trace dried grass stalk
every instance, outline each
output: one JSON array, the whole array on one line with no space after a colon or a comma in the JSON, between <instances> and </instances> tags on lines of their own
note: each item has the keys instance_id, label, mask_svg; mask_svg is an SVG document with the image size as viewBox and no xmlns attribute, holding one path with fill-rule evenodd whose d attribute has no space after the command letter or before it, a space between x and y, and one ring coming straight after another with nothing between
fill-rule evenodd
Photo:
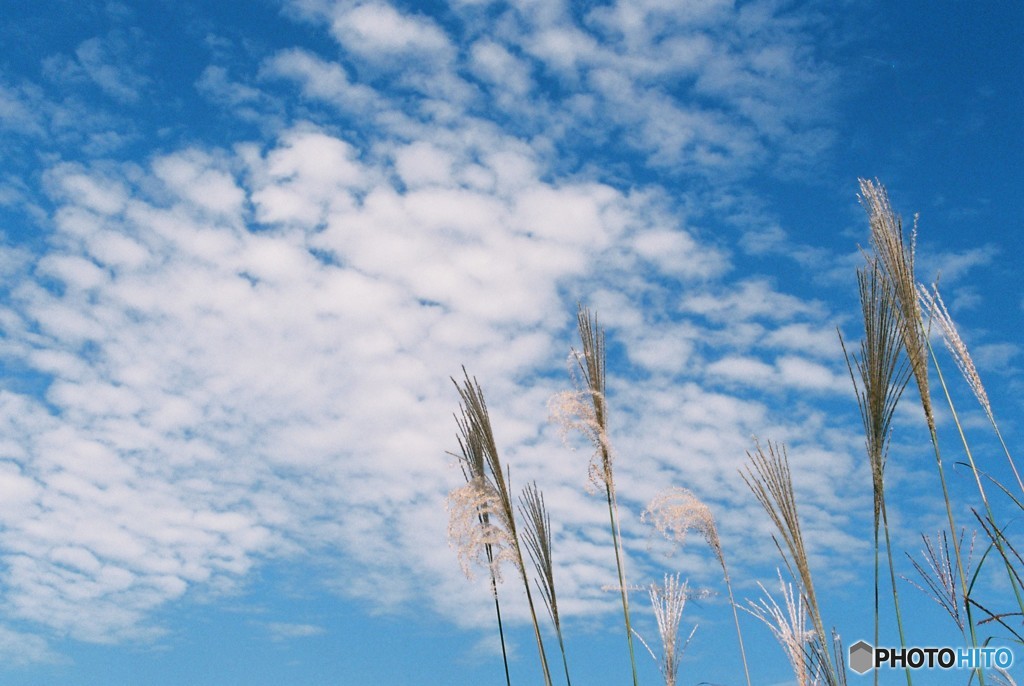
<instances>
[{"instance_id":1,"label":"dried grass stalk","mask_svg":"<svg viewBox=\"0 0 1024 686\"><path fill-rule=\"evenodd\" d=\"M461 385L453 379L461 398L460 413L456 418L459 431L460 462L467 480L466 486L453 492L450 498L450 534L455 534L453 545L467 547L458 549L461 561L468 559L479 559L478 552L490 545L493 551L492 574L497 578L499 563L505 559L513 563L524 585L546 686L551 686L550 673L516 528L515 511L508 482L498 452L483 392L478 382L463 369L465 379ZM469 531L471 515L474 511L479 515L479 533L475 535Z\"/></svg>"},{"instance_id":2,"label":"dried grass stalk","mask_svg":"<svg viewBox=\"0 0 1024 686\"><path fill-rule=\"evenodd\" d=\"M923 587L915 581L904 576L903 578L920 590L928 595L948 613L963 634L965 630L965 621L963 600L959 593L954 565L955 555L951 555L950 543L946 531L940 531L934 543L928 536L922 534L924 566L907 553L907 556L927 588ZM976 535L972 535L966 563L970 569ZM965 531L961 531L960 539L955 542L956 548L963 548Z\"/></svg>"},{"instance_id":3,"label":"dried grass stalk","mask_svg":"<svg viewBox=\"0 0 1024 686\"><path fill-rule=\"evenodd\" d=\"M779 536L773 535L773 539L791 575L797 579L814 629L814 636L809 649L810 659L821 671L826 683L830 685L845 683L845 673L833 663L842 659L840 654L836 652L834 658L829 656L829 644L816 597L807 554L802 534L785 446L769 443L767 454L758 442L753 453L747 453L750 460L746 474L740 474L774 524Z\"/></svg>"},{"instance_id":4,"label":"dried grass stalk","mask_svg":"<svg viewBox=\"0 0 1024 686\"><path fill-rule=\"evenodd\" d=\"M519 510L524 520L522 532L523 539L538 576L536 582L558 638L567 684L571 683L557 600L554 576L554 565L552 551L552 535L549 516L545 506L543 494L537 486L535 481L525 487L520 497Z\"/></svg>"},{"instance_id":5,"label":"dried grass stalk","mask_svg":"<svg viewBox=\"0 0 1024 686\"><path fill-rule=\"evenodd\" d=\"M865 446L871 469L875 498L874 508L877 530L881 507L884 503L884 473L895 410L912 373L908 358L901 355L904 324L898 310L891 282L883 279L878 259L869 256L867 269L857 271L865 334L861 342L859 354L847 354L846 359L857 398L865 434Z\"/></svg>"},{"instance_id":6,"label":"dried grass stalk","mask_svg":"<svg viewBox=\"0 0 1024 686\"><path fill-rule=\"evenodd\" d=\"M689 588L686 582L680 583L680 575L665 575L663 585L651 584L648 591L655 616L662 645L662 654L660 659L638 632L633 631L641 642L658 664L665 682L666 686L673 686L677 683L680 661L697 628L695 625L685 642L681 646L678 641L681 619L689 593Z\"/></svg>"},{"instance_id":7,"label":"dried grass stalk","mask_svg":"<svg viewBox=\"0 0 1024 686\"><path fill-rule=\"evenodd\" d=\"M778 570L780 588L785 606L785 612L760 582L757 582L763 594L759 604L748 600L748 612L766 624L783 649L794 671L798 686L809 686L816 682L811 675L807 658L807 646L813 640L814 632L806 627L807 611L802 594L794 592L792 583L786 584Z\"/></svg>"},{"instance_id":8,"label":"dried grass stalk","mask_svg":"<svg viewBox=\"0 0 1024 686\"><path fill-rule=\"evenodd\" d=\"M899 602L886 507L884 474L888 453L895 410L911 376L911 366L902 351L903 330L904 326L891 280L884 278L878 257L867 255L867 268L857 270L857 275L865 335L861 342L859 353L849 353L840 333L840 339L857 399L865 434L865 445L871 473L873 490L874 596L874 643L878 645L880 628L880 530L884 528L886 554L896 618L901 644L905 647L905 636Z\"/></svg>"},{"instance_id":9,"label":"dried grass stalk","mask_svg":"<svg viewBox=\"0 0 1024 686\"><path fill-rule=\"evenodd\" d=\"M901 221L893 211L885 188L879 183L860 178L861 202L868 214L873 246L884 274L891 283L901 315L904 346L917 384L935 456L950 533L955 537L957 529L938 440L935 418L929 391L928 370L930 345L922 314L914 271L914 253L916 237L916 218L909 244L904 240ZM954 548L957 570L962 596L968 597L968 582L958 547ZM974 624L968 616L972 647L978 645ZM985 680L980 668L976 672L981 682Z\"/></svg>"},{"instance_id":10,"label":"dried grass stalk","mask_svg":"<svg viewBox=\"0 0 1024 686\"><path fill-rule=\"evenodd\" d=\"M747 682L749 686L750 679L743 640L730 579L716 525L710 508L694 494L685 488L673 487L662 492L655 496L641 516L641 521L650 521L661 534L681 546L685 541L689 531L696 531L702 536L713 552L722 569L737 632L738 642Z\"/></svg>"},{"instance_id":11,"label":"dried grass stalk","mask_svg":"<svg viewBox=\"0 0 1024 686\"><path fill-rule=\"evenodd\" d=\"M880 183L860 178L861 202L868 215L871 235L871 244L877 256L883 273L890 282L902 317L901 336L920 393L922 405L929 425L934 430L935 420L929 391L927 338L917 294L917 282L915 276L915 253L917 229L917 217L908 243L904 238L902 219L893 211L886 189Z\"/></svg>"},{"instance_id":12,"label":"dried grass stalk","mask_svg":"<svg viewBox=\"0 0 1024 686\"><path fill-rule=\"evenodd\" d=\"M608 411L606 401L605 352L605 336L595 317L582 304L578 306L577 321L582 347L581 352L573 349L572 356L576 364L571 368L576 387L573 391L556 396L551 403L553 418L565 428L581 430L591 442L595 451L589 467L590 482L605 492L615 556L634 686L639 684L632 638L633 634L630 617L628 595L612 463L612 452L608 435ZM582 380L578 381L577 372Z\"/></svg>"},{"instance_id":13,"label":"dried grass stalk","mask_svg":"<svg viewBox=\"0 0 1024 686\"><path fill-rule=\"evenodd\" d=\"M937 324L945 345L992 425L1002 446L1010 467L1023 494L1024 492L1024 482L1006 445L993 412L988 396L972 358L940 295L937 285L933 284L930 292L924 285L919 284L919 293L921 301L931 320Z\"/></svg>"}]
</instances>

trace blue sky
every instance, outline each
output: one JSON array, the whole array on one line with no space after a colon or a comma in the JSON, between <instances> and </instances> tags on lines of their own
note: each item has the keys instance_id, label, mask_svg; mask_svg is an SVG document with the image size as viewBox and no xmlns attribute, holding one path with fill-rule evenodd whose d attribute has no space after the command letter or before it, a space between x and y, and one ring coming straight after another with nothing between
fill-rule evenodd
<instances>
[{"instance_id":1,"label":"blue sky","mask_svg":"<svg viewBox=\"0 0 1024 686\"><path fill-rule=\"evenodd\" d=\"M712 507L740 600L772 586L778 561L763 514L737 474L756 436L787 443L826 618L849 642L871 635L870 485L852 390L836 334L859 337L854 271L868 236L856 178L879 178L906 219L919 212L918 278L941 276L942 290L977 364L1012 450L1022 436L1024 290L1019 279L1024 149L1024 8L1013 2L488 2L287 1L6 3L0 25L0 598L0 682L23 684L500 684L501 664L485 579L465 580L446 538L446 496L463 479L454 463L457 395L449 379L464 365L483 383L503 454L519 484L534 478L547 493L571 667L581 684L625 683L629 671L617 605L603 500L586 492L587 448L565 444L548 419L547 399L572 384L565 370L579 301L591 306L608 329L612 432L630 581L641 587L675 571L720 595L690 602L683 623L698 626L679 683L740 683L742 673L715 559L694 541L672 555L638 519L648 500L668 485L688 487ZM945 518L920 410L911 391L901 407L889 472L896 548L914 554ZM540 681L520 591L508 581L501 596L511 628L514 684ZM763 625L742 617L756 684L792 681L784 655ZM920 644L957 640L939 607L904 583L912 634ZM1003 479L1007 474L966 388L954 384L981 460ZM963 523L969 518L970 474L952 475ZM643 683L659 683L655 664L641 654ZM653 615L638 608L638 629L650 636Z\"/></svg>"}]
</instances>

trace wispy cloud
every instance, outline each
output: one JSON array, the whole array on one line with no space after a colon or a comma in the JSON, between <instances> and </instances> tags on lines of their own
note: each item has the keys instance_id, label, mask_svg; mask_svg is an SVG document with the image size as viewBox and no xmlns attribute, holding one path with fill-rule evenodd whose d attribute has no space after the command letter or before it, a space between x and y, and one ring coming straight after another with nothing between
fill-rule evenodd
<instances>
[{"instance_id":1,"label":"wispy cloud","mask_svg":"<svg viewBox=\"0 0 1024 686\"><path fill-rule=\"evenodd\" d=\"M35 634L18 632L0 625L0 655L7 666L20 667L40 663L58 663L63 661L62 656L50 649L45 639Z\"/></svg>"},{"instance_id":2,"label":"wispy cloud","mask_svg":"<svg viewBox=\"0 0 1024 686\"><path fill-rule=\"evenodd\" d=\"M263 625L270 634L273 641L285 641L304 638L321 635L325 633L325 629L319 625L281 622L268 622Z\"/></svg>"},{"instance_id":3,"label":"wispy cloud","mask_svg":"<svg viewBox=\"0 0 1024 686\"><path fill-rule=\"evenodd\" d=\"M149 80L141 71L143 56L138 33L115 31L105 36L89 38L78 45L74 52L74 57L61 53L53 55L44 62L44 69L49 77L59 82L72 82L91 81L107 95L120 103L133 103L139 100L142 90Z\"/></svg>"},{"instance_id":4,"label":"wispy cloud","mask_svg":"<svg viewBox=\"0 0 1024 686\"><path fill-rule=\"evenodd\" d=\"M708 4L699 10L682 5L670 8L660 3L620 3L577 14L554 2L544 6L492 3L484 15L475 3L454 5L460 28L454 33L424 15L404 14L384 3L294 2L291 8L301 16L326 24L348 57L372 69L397 68L417 74L429 64L431 78L399 77L414 92L431 99L443 92L448 102L442 110L430 108L433 115L472 103L473 93L482 85L500 110L514 116L509 127L559 139L564 153L575 148L577 135L600 139L614 132L619 144L626 143L645 155L649 164L678 173L718 177L769 167L782 176L797 174L832 144L828 124L832 71L814 49L815 17L790 14L771 2L736 9L726 4ZM472 44L467 56L453 48L458 38ZM537 77L546 80L545 88L536 87Z\"/></svg>"},{"instance_id":5,"label":"wispy cloud","mask_svg":"<svg viewBox=\"0 0 1024 686\"><path fill-rule=\"evenodd\" d=\"M301 49L293 49L277 53L265 63L262 72L266 77L286 78L300 82L303 96L307 98L326 101L347 112L357 113L367 113L368 108L377 102L378 96L372 88L351 82L344 68L339 64L328 61Z\"/></svg>"},{"instance_id":6,"label":"wispy cloud","mask_svg":"<svg viewBox=\"0 0 1024 686\"><path fill-rule=\"evenodd\" d=\"M38 99L38 89L28 86L10 87L0 83L0 124L7 130L25 134L36 135L44 133L45 129L33 101Z\"/></svg>"}]
</instances>

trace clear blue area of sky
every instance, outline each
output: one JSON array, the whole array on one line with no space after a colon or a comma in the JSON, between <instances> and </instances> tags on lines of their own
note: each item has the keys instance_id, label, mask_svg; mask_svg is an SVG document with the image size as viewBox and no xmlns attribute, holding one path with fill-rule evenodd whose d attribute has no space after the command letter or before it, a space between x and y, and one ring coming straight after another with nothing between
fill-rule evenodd
<instances>
[{"instance_id":1,"label":"clear blue area of sky","mask_svg":"<svg viewBox=\"0 0 1024 686\"><path fill-rule=\"evenodd\" d=\"M585 450L575 454L579 469L532 472L536 453L558 443L543 406L548 387L561 385L576 299L591 301L609 324L625 511L635 519L645 502L628 487L700 472L662 455L659 443L690 453L669 410L694 401L741 435L701 442L690 459L706 460L776 426L821 463L803 480L827 617L849 641L871 636L870 500L845 362L809 353L791 336L859 335L854 272L868 238L856 178L879 178L908 225L920 213L918 278L939 281L978 364L1012 450L1024 435L1024 292L1019 267L1024 240L1024 7L1020 2L677 2L358 2L349 0L72 2L0 0L0 641L0 682L25 685L498 684L504 681L482 586L464 583L444 535L444 497L462 478L450 465L457 398L447 378L462 364L487 372L516 473L551 487L554 520L568 513L585 484ZM563 571L579 595L567 594L570 659L576 684L626 684L628 663L614 604L585 590L611 568L581 543L565 545L582 562ZM916 555L921 531L942 523L934 471L910 390L901 422L891 470L899 544ZM764 532L756 505L725 466L691 487L716 511L741 598L754 598L775 573L770 541L748 547L742 534ZM701 621L678 683L740 684L733 625L721 597L692 601L692 622ZM743 616L755 685L792 683L786 659L763 626ZM943 614L913 586L903 584L911 633L919 644L957 641ZM513 619L513 684L540 683L529 628ZM1000 479L1011 478L979 415L970 415L980 453ZM673 568L713 586L715 567L696 552ZM646 574L666 563L636 534L631 553ZM559 532L611 550L589 530L589 509ZM955 468L959 520L970 525L968 474ZM253 289L220 297L222 278L247 278ZM659 683L656 667L638 646L643 684ZM140 262L124 244L90 242L130 236L149 256ZM963 683L962 675L928 674L927 684ZM658 398L629 393L630 383L658 388ZM743 368L763 379L749 388L736 379ZM408 462L412 476L396 486L392 474ZM153 523L152 537L131 528L132 519ZM308 262L280 256L295 245ZM468 231L464 216L489 218ZM316 299L329 291L341 309Z\"/></svg>"}]
</instances>

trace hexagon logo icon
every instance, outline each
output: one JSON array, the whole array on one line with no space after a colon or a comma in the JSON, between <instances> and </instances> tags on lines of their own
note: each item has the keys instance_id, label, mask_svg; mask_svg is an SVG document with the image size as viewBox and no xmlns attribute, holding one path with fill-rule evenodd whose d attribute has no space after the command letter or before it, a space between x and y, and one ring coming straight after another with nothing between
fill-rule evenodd
<instances>
[{"instance_id":1,"label":"hexagon logo icon","mask_svg":"<svg viewBox=\"0 0 1024 686\"><path fill-rule=\"evenodd\" d=\"M862 639L849 647L849 665L852 670L859 674L863 675L873 667L874 657L874 648Z\"/></svg>"}]
</instances>

